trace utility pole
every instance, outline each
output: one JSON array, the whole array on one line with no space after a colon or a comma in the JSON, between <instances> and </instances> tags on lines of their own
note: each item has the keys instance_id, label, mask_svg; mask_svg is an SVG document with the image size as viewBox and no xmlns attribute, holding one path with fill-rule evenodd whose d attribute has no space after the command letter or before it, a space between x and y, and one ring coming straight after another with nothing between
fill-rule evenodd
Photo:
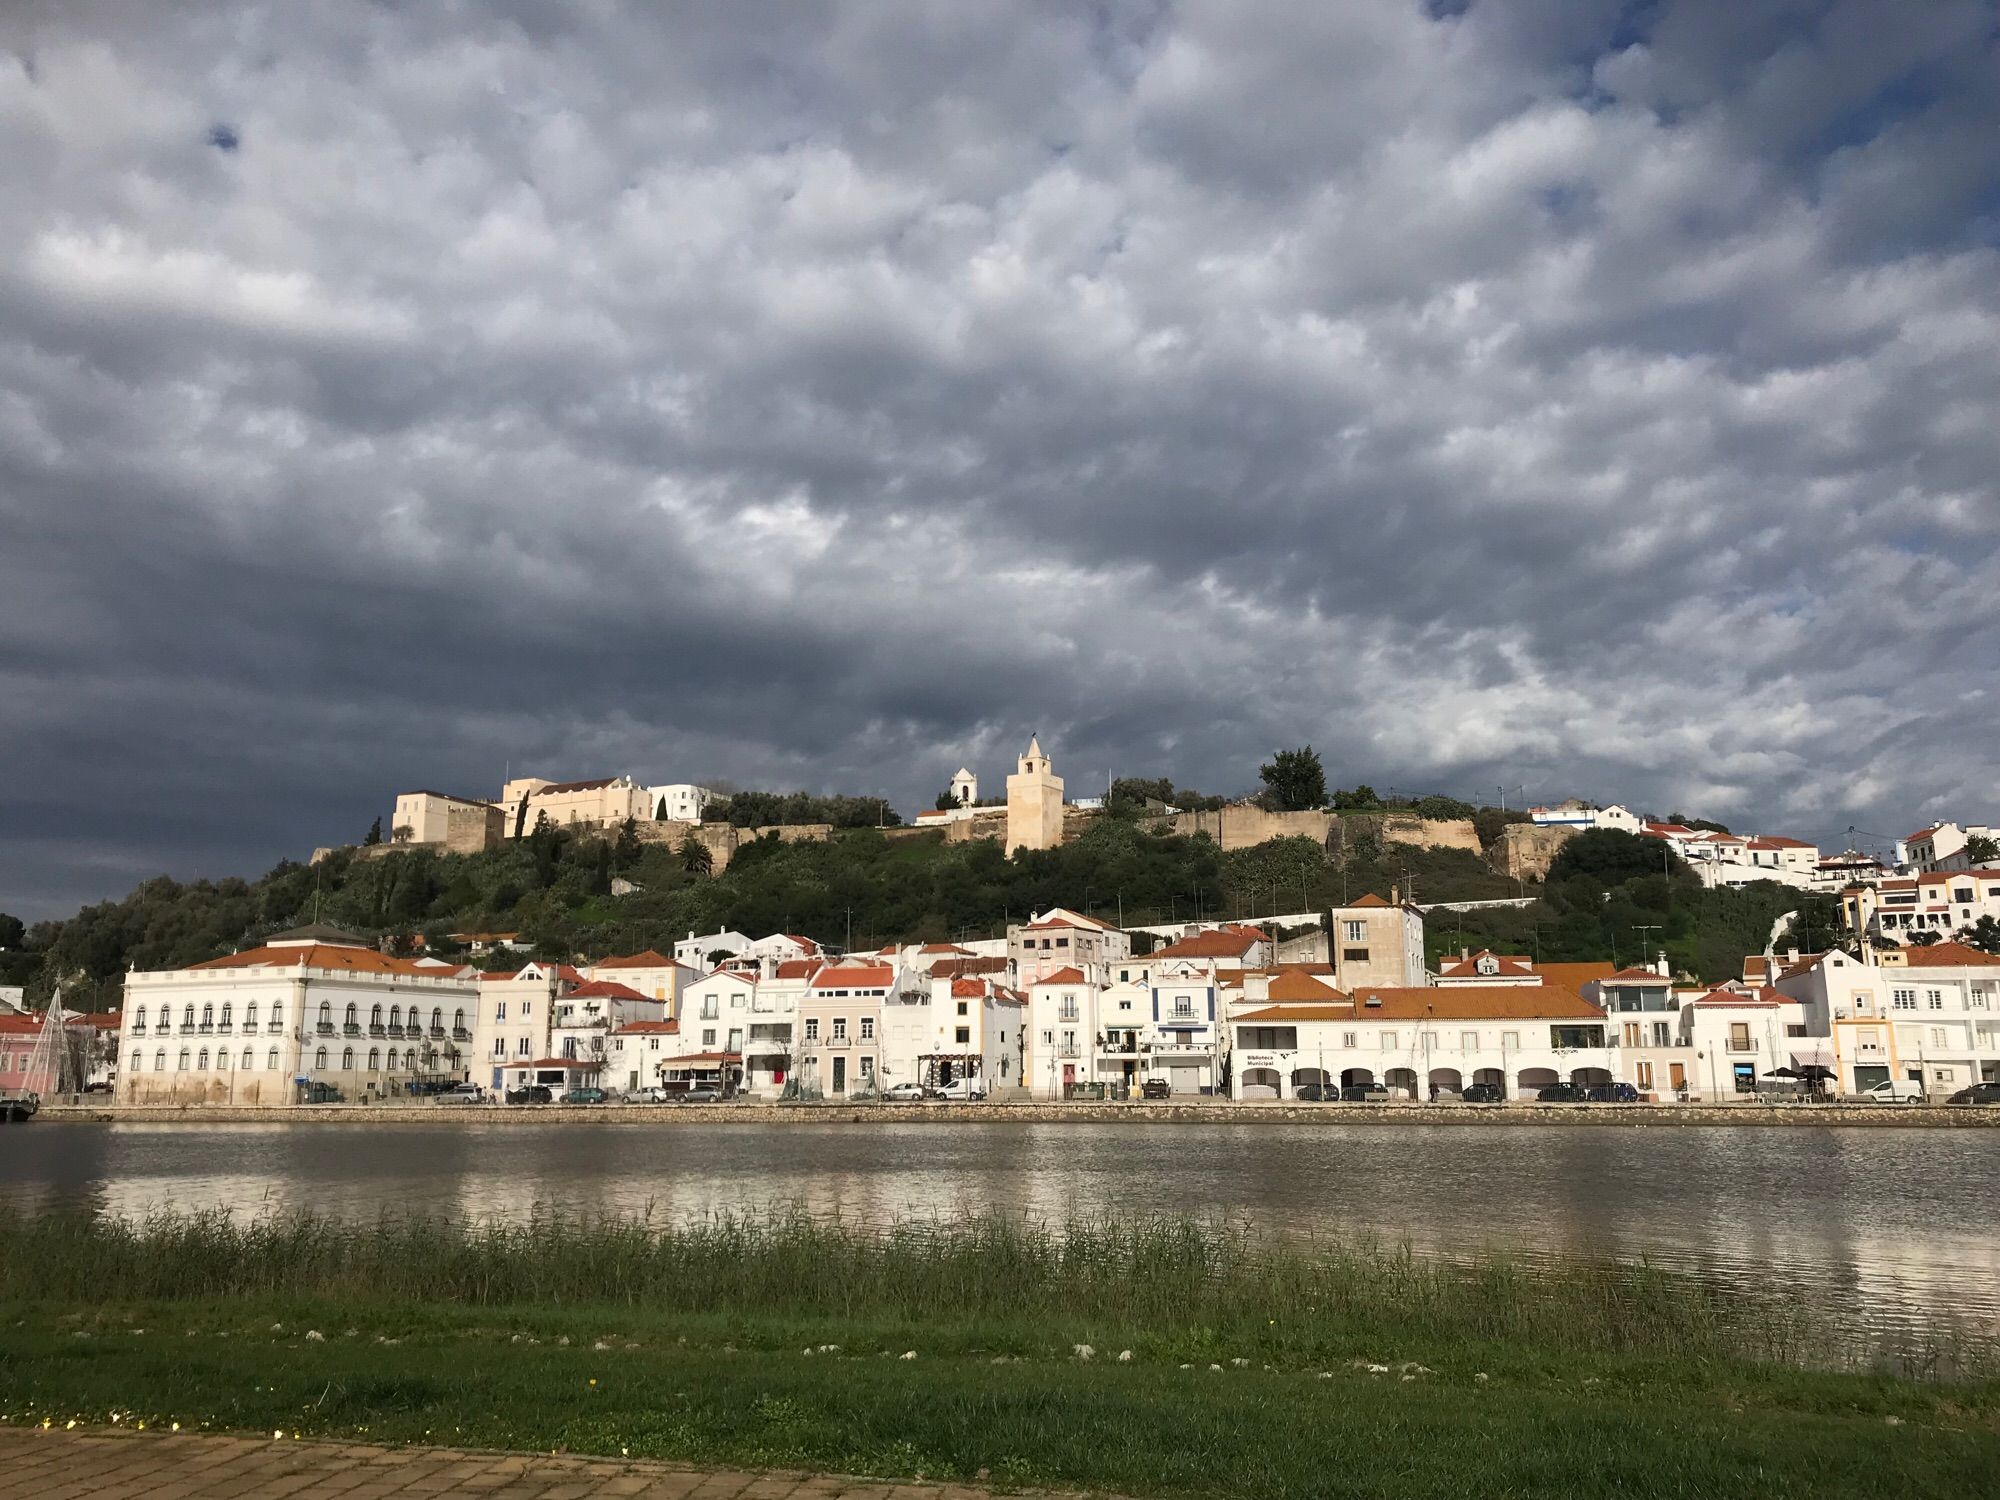
<instances>
[{"instance_id":1,"label":"utility pole","mask_svg":"<svg viewBox=\"0 0 2000 1500\"><path fill-rule=\"evenodd\" d=\"M1632 930L1641 934L1642 948L1646 964L1651 965L1651 954L1650 941L1644 937L1645 933L1662 930L1661 924L1634 924Z\"/></svg>"}]
</instances>

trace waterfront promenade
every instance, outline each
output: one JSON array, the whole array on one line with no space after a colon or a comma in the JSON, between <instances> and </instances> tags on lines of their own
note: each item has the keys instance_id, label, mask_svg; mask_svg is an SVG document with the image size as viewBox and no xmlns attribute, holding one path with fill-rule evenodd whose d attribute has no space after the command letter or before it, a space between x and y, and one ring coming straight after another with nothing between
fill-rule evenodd
<instances>
[{"instance_id":1,"label":"waterfront promenade","mask_svg":"<svg viewBox=\"0 0 2000 1500\"><path fill-rule=\"evenodd\" d=\"M433 1500L583 1500L612 1496L640 1500L982 1500L991 1492L964 1486L762 1471L692 1469L655 1461L307 1441L259 1436L0 1427L0 1500L77 1500L106 1495L145 1495L210 1500L286 1500L293 1496L339 1496L343 1500L381 1500L408 1495Z\"/></svg>"},{"instance_id":2,"label":"waterfront promenade","mask_svg":"<svg viewBox=\"0 0 2000 1500\"><path fill-rule=\"evenodd\" d=\"M36 1123L79 1122L273 1123L308 1122L443 1124L461 1121L503 1125L610 1124L783 1125L872 1124L1306 1124L1386 1126L1579 1126L2000 1127L2000 1108L1905 1105L1765 1103L1695 1104L1431 1104L1419 1102L1368 1104L1265 1102L1192 1099L1186 1101L909 1103L863 1101L778 1104L759 1102L683 1105L442 1105L429 1101L263 1106L211 1104L150 1105L49 1103L43 1106Z\"/></svg>"}]
</instances>

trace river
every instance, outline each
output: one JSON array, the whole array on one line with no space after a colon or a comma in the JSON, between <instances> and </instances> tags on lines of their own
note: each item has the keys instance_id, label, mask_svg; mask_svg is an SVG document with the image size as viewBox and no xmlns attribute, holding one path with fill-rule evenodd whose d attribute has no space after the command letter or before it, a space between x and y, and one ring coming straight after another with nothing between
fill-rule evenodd
<instances>
[{"instance_id":1,"label":"river","mask_svg":"<svg viewBox=\"0 0 2000 1500\"><path fill-rule=\"evenodd\" d=\"M129 1216L159 1209L294 1210L370 1218L388 1209L521 1220L539 1209L678 1217L784 1206L867 1224L989 1210L1038 1216L1171 1213L1410 1245L1418 1253L1637 1259L1768 1290L1775 1278L1848 1313L1892 1340L1948 1316L2000 1334L2000 1134L1981 1130L1419 1126L954 1124L730 1126L629 1124L496 1125L467 1120L424 1124L37 1124L0 1130L0 1213L70 1206Z\"/></svg>"}]
</instances>

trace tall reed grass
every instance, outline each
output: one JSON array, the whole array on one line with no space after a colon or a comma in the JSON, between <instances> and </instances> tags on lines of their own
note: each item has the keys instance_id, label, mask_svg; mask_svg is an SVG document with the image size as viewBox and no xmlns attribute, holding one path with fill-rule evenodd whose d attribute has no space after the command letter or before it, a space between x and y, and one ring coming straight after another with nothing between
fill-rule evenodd
<instances>
[{"instance_id":1,"label":"tall reed grass","mask_svg":"<svg viewBox=\"0 0 2000 1500\"><path fill-rule=\"evenodd\" d=\"M1635 1351L1824 1365L1841 1335L1789 1297L1760 1295L1637 1264L1446 1262L1370 1246L1262 1237L1238 1228L1181 1219L1080 1220L1050 1227L1001 1218L907 1223L882 1232L784 1214L669 1223L629 1218L543 1217L514 1225L392 1215L362 1224L300 1213L241 1220L222 1212L162 1213L141 1220L57 1214L0 1223L0 1296L77 1302L287 1297L371 1304L422 1302L492 1307L626 1304L770 1318L980 1321L1172 1331L1277 1326L1309 1343L1370 1333L1419 1341L1499 1341L1552 1351Z\"/></svg>"}]
</instances>

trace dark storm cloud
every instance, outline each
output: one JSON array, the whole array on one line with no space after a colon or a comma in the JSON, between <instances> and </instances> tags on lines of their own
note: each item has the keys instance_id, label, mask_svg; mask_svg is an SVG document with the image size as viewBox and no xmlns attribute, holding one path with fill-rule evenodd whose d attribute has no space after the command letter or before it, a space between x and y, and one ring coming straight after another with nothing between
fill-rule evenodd
<instances>
[{"instance_id":1,"label":"dark storm cloud","mask_svg":"<svg viewBox=\"0 0 2000 1500\"><path fill-rule=\"evenodd\" d=\"M42 915L154 871L241 873L359 832L406 785L494 793L505 770L840 787L923 805L961 761L996 779L1034 728L1081 790L1115 767L1235 791L1274 744L1311 740L1342 782L1588 793L1812 834L1992 813L2000 516L2000 255L1994 250L2000 55L1991 3L1383 4L1227 6L338 7L25 5L0 24L0 468L0 908Z\"/></svg>"}]
</instances>

